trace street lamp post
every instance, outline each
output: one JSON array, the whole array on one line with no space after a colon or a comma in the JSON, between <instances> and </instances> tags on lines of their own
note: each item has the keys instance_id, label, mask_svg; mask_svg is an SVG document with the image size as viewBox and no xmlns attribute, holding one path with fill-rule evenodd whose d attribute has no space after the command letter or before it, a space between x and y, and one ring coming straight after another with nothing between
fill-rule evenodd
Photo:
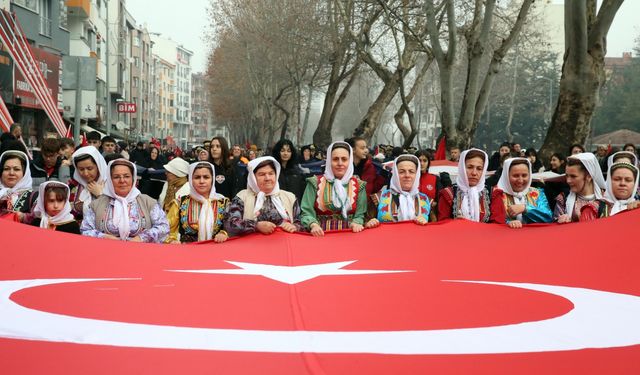
<instances>
[{"instance_id":1,"label":"street lamp post","mask_svg":"<svg viewBox=\"0 0 640 375\"><path fill-rule=\"evenodd\" d=\"M106 130L108 136L111 132L111 109L110 78L110 48L109 35L110 31L109 18L109 1L105 0L106 12L106 88L107 93L106 108Z\"/></svg>"},{"instance_id":2,"label":"street lamp post","mask_svg":"<svg viewBox=\"0 0 640 375\"><path fill-rule=\"evenodd\" d=\"M540 79L547 80L549 83L549 100L548 107L549 119L549 123L551 123L552 115L552 108L553 104L552 103L553 89L553 85L554 81L550 78L545 76L538 76L535 78Z\"/></svg>"}]
</instances>

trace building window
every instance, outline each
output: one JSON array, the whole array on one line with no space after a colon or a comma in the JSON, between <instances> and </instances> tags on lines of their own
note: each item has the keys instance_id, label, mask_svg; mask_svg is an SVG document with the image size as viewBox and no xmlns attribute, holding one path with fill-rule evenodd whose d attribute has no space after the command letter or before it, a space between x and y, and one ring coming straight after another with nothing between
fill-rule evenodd
<instances>
[{"instance_id":1,"label":"building window","mask_svg":"<svg viewBox=\"0 0 640 375\"><path fill-rule=\"evenodd\" d=\"M40 14L40 34L47 36L51 36L52 21L50 17L51 16L50 1L48 0L39 0Z\"/></svg>"},{"instance_id":2,"label":"building window","mask_svg":"<svg viewBox=\"0 0 640 375\"><path fill-rule=\"evenodd\" d=\"M39 9L38 4L39 6L39 0L13 0L13 3L20 6L33 11L34 12L39 13Z\"/></svg>"}]
</instances>

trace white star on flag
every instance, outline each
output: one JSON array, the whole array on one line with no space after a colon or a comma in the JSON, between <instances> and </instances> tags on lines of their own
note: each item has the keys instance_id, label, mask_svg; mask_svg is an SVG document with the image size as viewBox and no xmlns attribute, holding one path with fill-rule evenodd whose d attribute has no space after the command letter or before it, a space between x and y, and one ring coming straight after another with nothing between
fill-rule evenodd
<instances>
[{"instance_id":1,"label":"white star on flag","mask_svg":"<svg viewBox=\"0 0 640 375\"><path fill-rule=\"evenodd\" d=\"M259 275L280 282L292 285L313 279L322 276L366 275L373 274L384 274L414 272L416 271L386 270L345 270L343 268L358 261L349 261L309 265L299 266L283 266L227 261L225 262L240 268L236 269L196 270L167 270L171 272L196 273L207 274Z\"/></svg>"}]
</instances>

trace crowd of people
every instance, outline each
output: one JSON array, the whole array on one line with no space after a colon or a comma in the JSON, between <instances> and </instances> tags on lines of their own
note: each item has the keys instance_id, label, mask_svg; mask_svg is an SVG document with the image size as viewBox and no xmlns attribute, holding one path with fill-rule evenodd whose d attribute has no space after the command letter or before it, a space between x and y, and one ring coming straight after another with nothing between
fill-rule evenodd
<instances>
[{"instance_id":1,"label":"crowd of people","mask_svg":"<svg viewBox=\"0 0 640 375\"><path fill-rule=\"evenodd\" d=\"M284 232L307 232L314 236L323 236L327 231L348 230L355 233L373 229L385 223L408 221L423 225L438 221L460 219L505 225L515 229L534 223L566 223L600 219L640 206L638 160L635 145L627 145L620 152L600 147L595 153L586 152L582 145L572 146L567 157L555 152L545 167L534 149L522 149L519 144L504 143L492 156L477 148L462 150L454 147L447 150L448 160L457 163L457 173L432 173L431 165L437 150L411 150L381 145L371 150L364 139L356 137L332 143L324 152L310 145L298 148L289 140L280 140L269 150L228 144L224 137L216 137L187 152L170 152L153 143L129 145L98 134L88 134L84 145L78 147L69 139L44 139L38 152L27 149L14 126L8 136L3 135L0 146L0 217L46 229L116 240L175 244L208 241L222 242L256 232L268 235L280 228ZM545 169L567 178L546 181L532 177ZM156 191L143 182L150 176L163 185Z\"/></svg>"}]
</instances>

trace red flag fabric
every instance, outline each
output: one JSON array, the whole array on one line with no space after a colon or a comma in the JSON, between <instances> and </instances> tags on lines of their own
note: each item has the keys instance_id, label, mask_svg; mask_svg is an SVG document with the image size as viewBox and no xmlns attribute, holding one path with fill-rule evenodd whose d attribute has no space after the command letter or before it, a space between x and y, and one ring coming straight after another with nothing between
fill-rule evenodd
<instances>
[{"instance_id":1,"label":"red flag fabric","mask_svg":"<svg viewBox=\"0 0 640 375\"><path fill-rule=\"evenodd\" d=\"M447 137L443 136L440 141L438 145L434 156L434 160L446 160L446 138Z\"/></svg>"},{"instance_id":2,"label":"red flag fabric","mask_svg":"<svg viewBox=\"0 0 640 375\"><path fill-rule=\"evenodd\" d=\"M421 226L410 223L386 225L359 233L328 233L324 238L278 232L270 236L254 235L220 244L209 243L192 246L152 245L103 240L48 231L0 220L3 243L0 259L0 368L2 373L93 374L135 373L236 374L551 374L632 374L640 372L640 325L636 322L640 312L640 249L631 234L640 218L640 210L593 222L563 225L531 226L516 231L498 224L478 224L462 220Z\"/></svg>"}]
</instances>

